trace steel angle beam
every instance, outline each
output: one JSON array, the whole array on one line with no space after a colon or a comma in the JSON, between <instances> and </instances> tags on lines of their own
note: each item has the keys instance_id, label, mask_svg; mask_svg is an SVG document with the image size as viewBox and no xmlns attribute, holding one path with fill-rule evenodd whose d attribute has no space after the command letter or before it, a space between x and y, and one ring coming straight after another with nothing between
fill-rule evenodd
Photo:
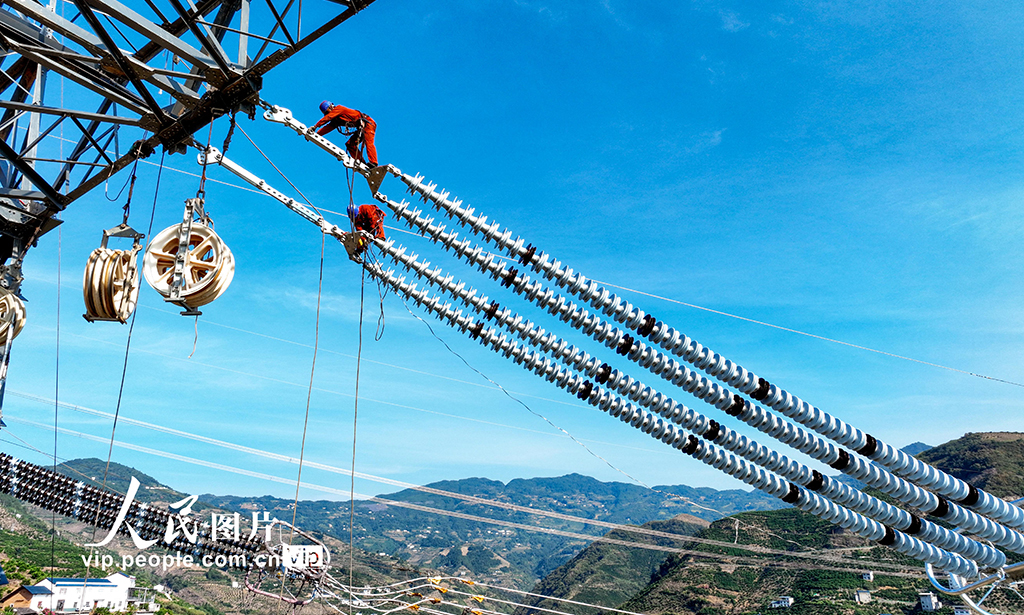
<instances>
[{"instance_id":1,"label":"steel angle beam","mask_svg":"<svg viewBox=\"0 0 1024 615\"><path fill-rule=\"evenodd\" d=\"M154 43L193 64L214 68L215 64L211 58L177 36L172 35L162 27L158 26L136 12L120 3L112 0L87 0L85 3L116 19L147 38Z\"/></svg>"},{"instance_id":2,"label":"steel angle beam","mask_svg":"<svg viewBox=\"0 0 1024 615\"><path fill-rule=\"evenodd\" d=\"M301 0L70 0L81 14L72 20L52 11L52 3L35 0L0 0L0 210L0 265L12 256L6 249L12 238L15 244L28 246L49 226L53 215L137 160L161 148L176 154L195 144L195 136L224 113L255 113L264 75L371 4L373 0L337 1L334 16L311 18L316 12L301 10ZM46 75L64 77L68 103L54 104L45 94ZM57 129L74 125L74 144L59 154L49 145ZM102 99L85 109L74 101ZM42 116L54 119L40 127ZM173 54L174 66L166 62Z\"/></svg>"},{"instance_id":3,"label":"steel angle beam","mask_svg":"<svg viewBox=\"0 0 1024 615\"><path fill-rule=\"evenodd\" d=\"M12 148L4 141L0 140L0 156L7 160L25 176L38 190L44 194L53 207L57 209L63 209L67 202L66 197L60 194L41 177L36 171L33 165L24 160L19 153Z\"/></svg>"},{"instance_id":4,"label":"steel angle beam","mask_svg":"<svg viewBox=\"0 0 1024 615\"><path fill-rule=\"evenodd\" d=\"M122 72L133 85L161 126L167 125L167 119L162 109L142 82L119 48L114 44L109 34L99 21L92 9L84 0L74 0L82 16L89 24L98 37L103 41L108 51Z\"/></svg>"}]
</instances>

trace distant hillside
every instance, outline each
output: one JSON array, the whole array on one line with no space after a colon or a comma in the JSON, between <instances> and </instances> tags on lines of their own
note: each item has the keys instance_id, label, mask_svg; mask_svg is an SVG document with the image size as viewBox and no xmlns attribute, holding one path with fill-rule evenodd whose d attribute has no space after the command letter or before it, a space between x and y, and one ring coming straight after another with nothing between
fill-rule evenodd
<instances>
[{"instance_id":1,"label":"distant hillside","mask_svg":"<svg viewBox=\"0 0 1024 615\"><path fill-rule=\"evenodd\" d=\"M652 576L649 584L623 605L624 609L646 613L670 613L682 615L747 615L767 611L770 602L783 594L796 598L794 607L786 611L787 615L853 615L853 591L860 588L883 591L877 597L892 601L881 610L876 606L857 614L902 613L913 606L918 591L928 583L911 578L883 574L874 562L913 566L922 571L920 565L890 549L872 544L813 516L794 509L745 513L716 522L696 536L719 541L793 551L822 550L822 558L763 557L746 551L694 544L694 551L722 554L728 558L719 562L687 555L671 555ZM827 550L839 550L835 553L861 564L840 563L828 560ZM861 580L860 572L876 570L874 584ZM749 563L752 558L764 562L758 566ZM728 555L740 558L730 562Z\"/></svg>"},{"instance_id":2,"label":"distant hillside","mask_svg":"<svg viewBox=\"0 0 1024 615\"><path fill-rule=\"evenodd\" d=\"M550 534L520 530L372 502L357 502L355 536L360 548L398 557L418 566L437 568L449 573L463 572L528 588L581 551L589 541ZM613 523L639 524L684 514L711 520L739 511L784 507L781 502L757 492L676 486L662 486L653 491L639 486L615 482L603 482L587 476L573 474L552 478L517 479L506 483L480 478L431 483L432 488ZM445 510L531 525L539 523L552 529L599 536L606 531L601 527L536 516L414 490L407 490L381 497ZM347 539L349 517L348 502L301 501L296 518L300 527ZM293 501L268 497L256 498L204 495L200 499L224 508L243 511L258 509L290 517Z\"/></svg>"},{"instance_id":3,"label":"distant hillside","mask_svg":"<svg viewBox=\"0 0 1024 615\"><path fill-rule=\"evenodd\" d=\"M5 596L21 586L37 583L48 576L83 577L87 572L83 560L96 552L79 545L97 540L92 526L60 516L0 493L0 564L10 581L9 585L0 587L0 596ZM281 603L275 600L241 593L231 583L243 581L239 572L200 568L186 569L139 568L131 567L126 572L137 577L139 584L149 587L159 582L172 590L176 598L201 608L197 610L188 608L161 610L166 615L189 615L273 613L282 612ZM437 575L436 571L411 567L403 561L355 549L353 580L358 585L383 585L406 579ZM321 537L335 557L332 566L332 573L336 578L348 580L349 574L348 546L346 542L328 537ZM98 555L109 554L118 562L121 554L138 554L137 550L128 538L120 537L106 548L98 549ZM102 572L93 566L88 572L93 578L113 571ZM118 465L118 473L124 472L122 479L135 471ZM57 535L51 544L52 527L55 523ZM73 461L72 467L90 467ZM147 476L149 486L156 482ZM154 553L162 552L154 546Z\"/></svg>"},{"instance_id":4,"label":"distant hillside","mask_svg":"<svg viewBox=\"0 0 1024 615\"><path fill-rule=\"evenodd\" d=\"M921 442L915 442L911 444L903 447L902 446L901 450L911 455L916 456L923 452L927 451L933 448L932 446Z\"/></svg>"},{"instance_id":5,"label":"distant hillside","mask_svg":"<svg viewBox=\"0 0 1024 615\"><path fill-rule=\"evenodd\" d=\"M555 570L533 589L533 593L602 605L614 605L625 601L645 586L651 577L669 556L669 552L635 548L626 548L605 542L594 542L569 561ZM689 515L681 515L669 520L648 522L641 527L674 534L693 535L708 527L708 522ZM659 537L645 536L630 532L615 530L606 535L610 538L680 548L689 548L692 543ZM523 598L523 602L530 605L576 613L592 613L590 608L548 600ZM519 608L515 615L540 612Z\"/></svg>"},{"instance_id":6,"label":"distant hillside","mask_svg":"<svg viewBox=\"0 0 1024 615\"><path fill-rule=\"evenodd\" d=\"M811 515L792 509L758 512L747 512L714 522L695 536L728 543L746 544L786 551L814 550L822 556L810 559L781 556L761 556L747 551L697 544L685 546L689 551L721 555L715 558L674 554L664 558L647 580L646 556L637 556L636 550L598 542L539 583L534 591L560 597L582 596L586 590L572 585L595 579L594 602L642 613L684 615L751 615L768 612L769 602L784 594L797 599L786 615L840 615L917 614L916 591L929 589L921 564L885 547L872 544ZM1015 497L1024 492L1024 434L1001 433L997 434L970 434L932 449L918 442L905 448L909 452L925 447L918 456L942 469L1004 497ZM629 599L621 602L612 592L601 593L605 586L600 580L611 570L622 576L632 576L620 586L646 584ZM993 597L1004 613L1024 613L1024 603L1006 594ZM870 589L875 601L868 605L855 605L852 593L857 589ZM860 572L875 571L874 582L862 581ZM885 568L885 564L900 565L906 572L900 574ZM830 562L829 551L851 562ZM538 612L523 611L516 615L542 615ZM954 597L943 600L950 605L959 603ZM940 613L952 613L951 606Z\"/></svg>"},{"instance_id":7,"label":"distant hillside","mask_svg":"<svg viewBox=\"0 0 1024 615\"><path fill-rule=\"evenodd\" d=\"M1024 434L1011 432L969 433L958 439L933 448L921 454L919 458L946 471L952 475L1003 498L1012 499L1024 496Z\"/></svg>"},{"instance_id":8,"label":"distant hillside","mask_svg":"<svg viewBox=\"0 0 1024 615\"><path fill-rule=\"evenodd\" d=\"M134 468L111 461L106 476L106 488L122 493L127 492L131 477L138 479L140 484L136 499L142 502L167 501L177 501L187 495L175 490L161 483L156 479ZM58 467L58 471L76 480L80 480L100 488L103 484L105 470L107 465L104 460L93 458L69 460Z\"/></svg>"}]
</instances>

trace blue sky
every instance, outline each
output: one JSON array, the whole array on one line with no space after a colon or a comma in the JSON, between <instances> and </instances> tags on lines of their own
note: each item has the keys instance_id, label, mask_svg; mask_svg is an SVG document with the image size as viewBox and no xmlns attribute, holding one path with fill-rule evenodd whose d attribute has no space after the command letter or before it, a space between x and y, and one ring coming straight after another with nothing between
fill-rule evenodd
<instances>
[{"instance_id":1,"label":"blue sky","mask_svg":"<svg viewBox=\"0 0 1024 615\"><path fill-rule=\"evenodd\" d=\"M311 124L324 97L374 116L381 160L428 178L592 278L675 300L984 375L1024 383L1022 156L1024 75L1019 38L1024 9L1011 2L669 2L472 0L432 3L382 0L267 76L262 96ZM236 258L237 274L227 294L204 310L192 359L193 324L148 287L142 289L122 405L123 416L283 454L298 455L312 353L320 242L316 229L268 198L226 184L208 184L208 209ZM504 480L579 472L607 480L629 480L502 394L447 351L393 295L385 299L386 330L380 342L372 339L381 302L367 284L356 469L416 483L475 476ZM1022 388L829 342L627 292L626 297L699 341L821 407L893 444L941 443L970 431L1024 431ZM85 261L104 229L120 222L120 205L96 191L66 210L64 226L42 238L25 265L29 323L15 345L4 416L53 423L58 260L60 264L60 400L110 413L116 404L127 326L84 322L80 282ZM740 484L587 407L432 320L436 332L470 363L616 467L648 485L685 483L735 489ZM327 241L320 343L305 455L318 463L349 466L361 274L336 242ZM349 201L342 166L282 127L259 120L240 124L311 200L328 210L343 211ZM114 460L136 467L183 491L292 496L294 488L114 447ZM292 479L296 467L121 424L117 440ZM182 201L196 193L197 178L167 170L157 200L154 233L180 220ZM228 155L286 193L297 196L238 132ZM142 164L131 224L145 229L153 197L156 165ZM109 438L110 421L62 409L58 421L65 428ZM106 456L106 444L62 434L60 457ZM52 432L9 419L11 432L45 451L52 451ZM456 266L461 276L534 318L526 304ZM399 241L441 265L450 263L424 240L391 230ZM345 489L348 478L306 470L302 480ZM198 173L192 153L167 157L168 167ZM3 450L40 463L44 456L5 443ZM677 399L714 416L715 410L665 386ZM240 184L223 169L210 169L211 179ZM389 487L359 482L358 493L387 492ZM355 201L370 202L366 185L357 181ZM397 199L402 185L391 179L383 191ZM218 146L228 126L223 119L213 129ZM110 181L111 198L127 177Z\"/></svg>"}]
</instances>

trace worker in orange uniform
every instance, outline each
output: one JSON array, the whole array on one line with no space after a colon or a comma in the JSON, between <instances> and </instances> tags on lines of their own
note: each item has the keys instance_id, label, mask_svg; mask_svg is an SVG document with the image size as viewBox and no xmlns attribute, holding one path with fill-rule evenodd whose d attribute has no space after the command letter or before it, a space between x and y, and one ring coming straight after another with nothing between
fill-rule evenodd
<instances>
[{"instance_id":1,"label":"worker in orange uniform","mask_svg":"<svg viewBox=\"0 0 1024 615\"><path fill-rule=\"evenodd\" d=\"M356 210L355 206L348 207L348 214L352 223L353 227L357 230L366 232L382 240L386 239L384 231L383 223L386 213L376 206L372 204L362 204Z\"/></svg>"},{"instance_id":2,"label":"worker in orange uniform","mask_svg":"<svg viewBox=\"0 0 1024 615\"><path fill-rule=\"evenodd\" d=\"M320 105L320 111L325 115L312 127L319 135L324 135L336 129L347 135L351 135L346 144L346 149L351 156L366 163L368 167L373 168L377 166L378 160L374 140L376 125L373 119L357 110L334 104L325 100ZM365 144L366 156L365 161L360 149ZM352 129L352 132L344 132L345 128Z\"/></svg>"}]
</instances>

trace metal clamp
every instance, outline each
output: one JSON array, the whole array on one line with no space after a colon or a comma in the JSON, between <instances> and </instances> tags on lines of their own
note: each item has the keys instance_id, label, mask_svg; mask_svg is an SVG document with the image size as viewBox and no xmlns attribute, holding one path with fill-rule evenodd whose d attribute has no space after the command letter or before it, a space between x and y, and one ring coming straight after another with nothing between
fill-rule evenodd
<instances>
[{"instance_id":1,"label":"metal clamp","mask_svg":"<svg viewBox=\"0 0 1024 615\"><path fill-rule=\"evenodd\" d=\"M182 307L185 311L180 313L184 316L198 316L203 313L195 308L188 305L181 297L181 292L184 286L184 274L192 228L194 220L206 226L213 226L203 207L203 199L198 197L185 200L185 208L182 222L179 227L178 238L178 249L175 257L173 277L170 286L170 292L165 301L170 302Z\"/></svg>"}]
</instances>

